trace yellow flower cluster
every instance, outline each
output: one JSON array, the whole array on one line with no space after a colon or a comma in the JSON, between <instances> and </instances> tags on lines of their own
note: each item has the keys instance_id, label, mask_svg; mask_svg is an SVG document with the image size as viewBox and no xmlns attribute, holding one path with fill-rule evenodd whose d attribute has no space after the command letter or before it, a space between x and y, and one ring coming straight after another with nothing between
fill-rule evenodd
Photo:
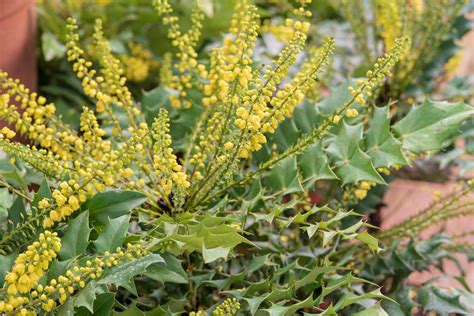
<instances>
[{"instance_id":1,"label":"yellow flower cluster","mask_svg":"<svg viewBox=\"0 0 474 316\"><path fill-rule=\"evenodd\" d=\"M154 166L157 176L161 177L161 185L166 195L170 194L172 190L172 186L174 183L180 191L184 191L191 185L187 179L187 175L182 171L182 166L177 163L177 157L173 154L173 150L171 146L172 141L169 132L169 122L168 113L163 107L160 111L153 124L152 135L155 142L153 149L154 149Z\"/></svg>"},{"instance_id":2,"label":"yellow flower cluster","mask_svg":"<svg viewBox=\"0 0 474 316\"><path fill-rule=\"evenodd\" d=\"M308 5L312 3L312 0L297 0L296 2L300 4L300 7L293 10L293 14L297 15L298 16L303 16L310 17L312 16L312 12L306 8Z\"/></svg>"},{"instance_id":3,"label":"yellow flower cluster","mask_svg":"<svg viewBox=\"0 0 474 316\"><path fill-rule=\"evenodd\" d=\"M369 190L376 185L376 183L369 181L361 181L358 185L354 192L354 194L357 199L362 200L366 197Z\"/></svg>"},{"instance_id":4,"label":"yellow flower cluster","mask_svg":"<svg viewBox=\"0 0 474 316\"><path fill-rule=\"evenodd\" d=\"M212 313L213 316L232 316L237 314L237 313L240 309L240 304L237 300L236 298L228 298L223 302L216 307Z\"/></svg>"},{"instance_id":5,"label":"yellow flower cluster","mask_svg":"<svg viewBox=\"0 0 474 316\"><path fill-rule=\"evenodd\" d=\"M239 155L244 158L248 156L249 152L259 150L262 144L266 142L266 138L264 133L273 133L281 121L292 115L294 108L302 102L307 92L312 86L318 76L322 71L324 66L328 65L328 59L334 49L334 39L328 38L322 48L307 60L292 80L281 89L277 90L276 86L286 74L289 67L295 59L297 54L304 46L304 42L306 38L305 33L296 31L294 39L281 53L276 63L275 71L271 70L265 74L263 78L267 80L261 89L259 89L254 102L248 112L241 108L237 109L237 116L245 120L243 124L237 120L235 122L238 127L247 131L247 136L244 141ZM271 104L268 109L265 104Z\"/></svg>"},{"instance_id":6,"label":"yellow flower cluster","mask_svg":"<svg viewBox=\"0 0 474 316\"><path fill-rule=\"evenodd\" d=\"M50 150L58 156L58 158L65 159L71 158L74 144L77 139L76 133L59 122L54 115L57 108L51 103L47 103L47 99L34 93L30 93L29 89L27 88L17 80L10 78L6 72L0 71L0 87L5 93L0 96L0 119L3 119L14 126L16 131L26 136L32 141L44 148Z\"/></svg>"},{"instance_id":7,"label":"yellow flower cluster","mask_svg":"<svg viewBox=\"0 0 474 316\"><path fill-rule=\"evenodd\" d=\"M179 61L174 66L180 74L173 75L167 83L168 87L176 90L178 94L169 96L171 104L174 108L191 107L190 101L186 99L187 94L186 90L193 88L192 81L193 77L207 77L207 72L204 66L198 63L197 56L196 47L201 36L202 22L204 16L197 0L191 15L191 19L192 27L186 32L182 31L179 24L179 18L173 14L173 9L167 0L154 0L154 6L164 25L168 26L167 36L171 41L172 45L178 49L176 56Z\"/></svg>"},{"instance_id":8,"label":"yellow flower cluster","mask_svg":"<svg viewBox=\"0 0 474 316\"><path fill-rule=\"evenodd\" d=\"M91 98L96 100L96 110L98 113L107 112L106 121L114 126L113 132L117 134L121 131L119 121L111 108L112 103L122 108L126 111L128 122L132 127L136 127L135 117L140 114L139 110L134 106L131 93L126 86L126 78L122 76L123 72L120 61L114 57L107 41L103 36L101 20L97 18L94 29L94 46L95 53L99 58L99 62L101 66L100 75L96 75L97 71L92 68L92 61L87 61L84 57L84 51L78 46L79 36L76 32L77 28L76 22L73 18L69 18L67 27L68 29L67 55L69 61L73 62L73 69L79 79L81 79L84 93Z\"/></svg>"},{"instance_id":9,"label":"yellow flower cluster","mask_svg":"<svg viewBox=\"0 0 474 316\"><path fill-rule=\"evenodd\" d=\"M0 132L0 139L7 138L7 139L11 139L15 137L16 135L16 133L5 126L5 127L2 128Z\"/></svg>"},{"instance_id":10,"label":"yellow flower cluster","mask_svg":"<svg viewBox=\"0 0 474 316\"><path fill-rule=\"evenodd\" d=\"M97 189L104 189L104 186L97 183L95 187L89 184L84 189L76 180L70 179L72 180L60 182L58 189L52 191L53 205L50 205L49 201L45 199L41 201L40 208L45 210L51 208L51 210L48 217L43 220L43 226L46 228L53 226L55 222L60 222L77 210L79 209L81 203L86 201L87 197L95 193Z\"/></svg>"},{"instance_id":11,"label":"yellow flower cluster","mask_svg":"<svg viewBox=\"0 0 474 316\"><path fill-rule=\"evenodd\" d=\"M129 47L131 51L131 56L127 55L121 55L120 58L124 67L126 77L129 81L134 82L141 82L147 79L150 72L158 68L159 63L153 59L151 52L139 44L137 43L130 42Z\"/></svg>"},{"instance_id":12,"label":"yellow flower cluster","mask_svg":"<svg viewBox=\"0 0 474 316\"><path fill-rule=\"evenodd\" d=\"M269 20L264 20L263 24L261 27L261 31L259 31L263 34L268 33L273 35L276 39L282 43L288 44L291 40L293 38L294 32L294 28L290 27L285 24L280 25L276 24L274 24Z\"/></svg>"},{"instance_id":13,"label":"yellow flower cluster","mask_svg":"<svg viewBox=\"0 0 474 316\"><path fill-rule=\"evenodd\" d=\"M375 22L377 27L381 30L380 35L383 37L386 49L389 50L391 49L394 43L395 39L401 36L402 28L402 23L400 9L398 0L374 0L375 6Z\"/></svg>"},{"instance_id":14,"label":"yellow flower cluster","mask_svg":"<svg viewBox=\"0 0 474 316\"><path fill-rule=\"evenodd\" d=\"M46 231L40 234L38 240L28 246L26 251L18 256L12 268L12 271L7 274L5 278L6 283L4 286L7 290L7 295L4 300L0 300L0 313L11 313L20 306L30 302L29 298L24 294L30 292L36 285L39 280L43 275L43 272L47 270L51 261L55 258L61 247L61 243L55 232Z\"/></svg>"},{"instance_id":15,"label":"yellow flower cluster","mask_svg":"<svg viewBox=\"0 0 474 316\"><path fill-rule=\"evenodd\" d=\"M44 286L40 284L38 285L34 284L25 291L28 295L20 296L16 297L15 305L11 305L9 301L3 305L0 300L0 312L9 312L18 311L20 315L37 315L38 306L41 306L42 312L51 312L58 306L65 303L69 296L73 295L80 289L85 287L88 282L100 278L105 269L113 267L123 262L139 258L148 253L144 248L142 244L128 244L126 249L119 248L113 253L105 252L103 257L97 257L86 261L84 265L79 265L77 262L62 275L54 279L50 280L48 285ZM27 267L32 266L28 263ZM59 250L60 245L56 248Z\"/></svg>"}]
</instances>

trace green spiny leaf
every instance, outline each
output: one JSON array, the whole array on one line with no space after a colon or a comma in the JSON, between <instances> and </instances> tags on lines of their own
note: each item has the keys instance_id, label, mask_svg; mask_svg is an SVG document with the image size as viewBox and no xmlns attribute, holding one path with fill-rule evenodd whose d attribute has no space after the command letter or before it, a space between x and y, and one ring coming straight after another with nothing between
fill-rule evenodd
<instances>
[{"instance_id":1,"label":"green spiny leaf","mask_svg":"<svg viewBox=\"0 0 474 316\"><path fill-rule=\"evenodd\" d=\"M457 131L461 124L468 118L473 115L474 111L471 106L461 102L456 103L438 102L426 99L421 105L412 109L407 115L396 124L393 128L397 135L402 140L404 149L417 153L424 151L441 150L450 139Z\"/></svg>"},{"instance_id":2,"label":"green spiny leaf","mask_svg":"<svg viewBox=\"0 0 474 316\"><path fill-rule=\"evenodd\" d=\"M164 262L163 258L159 255L155 254L150 254L145 256L138 259L133 259L130 261L125 262L105 272L103 276L97 282L98 285L104 284L106 285L111 284L120 285L127 282L133 277L140 274L143 274L150 265L156 263L160 262Z\"/></svg>"},{"instance_id":3,"label":"green spiny leaf","mask_svg":"<svg viewBox=\"0 0 474 316\"><path fill-rule=\"evenodd\" d=\"M92 229L89 226L89 217L87 212L81 212L76 218L69 222L69 224L64 235L61 239L62 246L60 251L58 255L61 260L69 259L84 253L89 243L89 236Z\"/></svg>"},{"instance_id":4,"label":"green spiny leaf","mask_svg":"<svg viewBox=\"0 0 474 316\"><path fill-rule=\"evenodd\" d=\"M385 167L389 167L395 164L402 165L406 165L406 161L401 150L403 144L393 136L390 131L390 127L389 106L384 107L375 107L371 122L370 127L365 134L366 148L367 148L366 152L371 157L374 168Z\"/></svg>"},{"instance_id":5,"label":"green spiny leaf","mask_svg":"<svg viewBox=\"0 0 474 316\"><path fill-rule=\"evenodd\" d=\"M339 134L330 141L327 151L332 158L336 167L336 174L340 177L344 184L351 183L356 183L363 180L373 181L377 183L385 183L382 177L378 174L373 165L369 156L360 149L359 144L362 137L362 125L348 125L344 121L341 130L340 128Z\"/></svg>"},{"instance_id":6,"label":"green spiny leaf","mask_svg":"<svg viewBox=\"0 0 474 316\"><path fill-rule=\"evenodd\" d=\"M97 194L88 201L85 207L88 208L91 219L96 220L105 225L108 223L108 218L116 218L130 213L131 210L145 202L147 198L144 194L138 192L128 191L108 191L106 192L101 192Z\"/></svg>"},{"instance_id":7,"label":"green spiny leaf","mask_svg":"<svg viewBox=\"0 0 474 316\"><path fill-rule=\"evenodd\" d=\"M123 215L123 216L108 220L108 222L103 231L100 231L97 239L93 243L98 252L102 254L106 251L113 252L118 247L122 245L129 227L130 225L129 223L130 215Z\"/></svg>"}]
</instances>

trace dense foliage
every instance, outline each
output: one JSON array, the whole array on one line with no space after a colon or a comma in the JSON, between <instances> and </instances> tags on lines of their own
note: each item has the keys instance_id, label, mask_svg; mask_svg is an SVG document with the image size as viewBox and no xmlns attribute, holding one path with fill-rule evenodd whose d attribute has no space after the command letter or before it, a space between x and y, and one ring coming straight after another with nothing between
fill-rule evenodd
<instances>
[{"instance_id":1,"label":"dense foliage","mask_svg":"<svg viewBox=\"0 0 474 316\"><path fill-rule=\"evenodd\" d=\"M338 315L410 315L413 311L468 314L470 307L466 302L472 294L462 277L458 278L467 290L441 290L427 283L415 289L405 281L413 271L423 270L447 258L455 261L454 252L471 252L472 246L462 242L464 235L450 236L439 234L421 242L419 235L425 228L455 217L473 215L474 202L467 198L474 188L473 180L461 182L455 191L437 199L428 208L390 229L379 232L363 215L376 206L377 192L390 178L391 172L451 145L462 124L472 117L473 108L463 102L434 101L428 97L409 109L400 110L396 97L405 106L404 89L414 82L401 80L400 74L413 73L414 43L419 31L390 30L383 22L384 51L375 59L375 49L366 54L369 66L358 79L347 80L322 98L336 44L333 37L325 37L318 46L311 44L310 1L302 0L288 12L278 30L285 30L282 49L274 56L262 54L262 34L275 28L267 22L261 25L258 7L244 0L237 1L227 34L208 54L199 50L206 20L198 1L194 4L189 28L185 28L167 0L157 0L146 10L161 22L172 49L160 61L159 85L143 93L128 81L138 77L155 86L158 80L122 67L133 62L125 56L118 56L105 36L103 22L98 18L86 42L75 18L67 19L65 53L82 88L83 107L77 130L64 122L53 104L0 71L0 116L12 125L1 130L0 147L8 156L0 162L1 199L0 278L0 312L5 314L154 315L188 314L193 315ZM130 42L130 49L140 55L147 67L155 64L155 55ZM402 15L411 26L426 18ZM29 139L30 146L14 141L17 134ZM461 4L456 4L454 16L460 13Z\"/></svg>"}]
</instances>

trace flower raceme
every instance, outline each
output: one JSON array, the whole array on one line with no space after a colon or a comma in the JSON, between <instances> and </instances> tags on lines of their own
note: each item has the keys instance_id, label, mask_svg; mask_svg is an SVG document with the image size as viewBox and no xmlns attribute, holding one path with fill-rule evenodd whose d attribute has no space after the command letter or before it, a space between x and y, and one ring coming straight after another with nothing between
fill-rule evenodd
<instances>
[{"instance_id":1,"label":"flower raceme","mask_svg":"<svg viewBox=\"0 0 474 316\"><path fill-rule=\"evenodd\" d=\"M13 266L11 271L6 275L5 280L6 296L0 298L0 312L11 312L29 300L25 294L30 292L32 288L36 286L38 281L42 277L44 272L48 269L50 263L57 255L61 247L60 239L56 232L46 231L40 234L38 240L28 246L26 251L18 255Z\"/></svg>"},{"instance_id":2,"label":"flower raceme","mask_svg":"<svg viewBox=\"0 0 474 316\"><path fill-rule=\"evenodd\" d=\"M8 285L6 298L0 297L0 312L13 313L17 312L21 315L37 315L38 310L45 312L51 312L58 306L64 304L68 298L84 287L90 282L101 277L104 271L125 262L138 259L147 254L148 252L141 243L133 244L127 244L126 248L117 248L114 253L105 252L103 256L97 256L80 264L76 262L62 274L52 279L45 285L37 283L44 271L48 269L49 264L61 247L61 243L56 233L46 232L40 235L39 241L32 244L24 254L20 254L12 270L5 279Z\"/></svg>"}]
</instances>

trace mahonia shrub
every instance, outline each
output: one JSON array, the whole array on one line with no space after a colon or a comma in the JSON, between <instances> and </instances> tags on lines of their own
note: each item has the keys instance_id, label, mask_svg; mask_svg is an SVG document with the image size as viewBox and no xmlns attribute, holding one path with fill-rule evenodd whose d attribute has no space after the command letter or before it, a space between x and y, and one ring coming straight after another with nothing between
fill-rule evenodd
<instances>
[{"instance_id":1,"label":"mahonia shrub","mask_svg":"<svg viewBox=\"0 0 474 316\"><path fill-rule=\"evenodd\" d=\"M198 2L192 14L193 27L185 30L167 0L155 0L153 6L174 48L161 72L161 84L136 101L130 92L120 58L115 57L103 33L101 20L96 21L91 44L97 63L90 61L81 45L76 19L68 19L67 55L86 95L94 102L95 108L84 107L76 131L57 117L55 105L1 71L0 117L11 124L1 130L0 147L9 155L1 167L5 213L0 242L1 266L0 313L24 315L65 314L106 315L110 314L271 315L366 315L402 312L419 304L429 310L440 311L433 297L451 302L447 312L467 312L458 293L443 293L427 286L406 303L404 281L412 270L424 269L441 256L430 257L426 249L447 250L445 243L416 246L412 237L431 224L473 213L473 202L464 200L474 187L474 182L461 183L459 189L401 225L379 233L352 207L365 198L370 190L385 184L389 172L448 145L462 123L473 114L471 106L461 103L434 102L428 98L401 118L391 118L389 104L377 104L375 93L385 82L410 43L405 36L394 39L390 51L378 58L362 79L351 80L317 103L309 97L328 68L335 45L333 38L325 38L320 46L306 49L310 0L301 0L284 24L290 30L288 42L271 63L262 65L254 53L260 30L257 8L245 0L237 1L229 31L219 46L214 48L207 59L199 57L196 48L204 21ZM387 260L387 254L413 261L413 267ZM449 249L462 252L471 246L456 242ZM29 139L29 146L14 140L17 134ZM402 278L390 286L384 282L393 276ZM400 244L384 250L396 238Z\"/></svg>"}]
</instances>

